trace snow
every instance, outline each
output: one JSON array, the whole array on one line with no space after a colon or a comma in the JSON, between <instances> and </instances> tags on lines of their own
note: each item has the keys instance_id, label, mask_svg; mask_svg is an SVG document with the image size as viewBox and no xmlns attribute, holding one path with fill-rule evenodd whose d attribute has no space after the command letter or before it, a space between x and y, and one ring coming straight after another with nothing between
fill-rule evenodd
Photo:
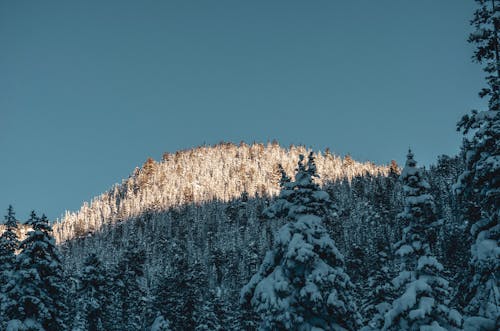
<instances>
[{"instance_id":1,"label":"snow","mask_svg":"<svg viewBox=\"0 0 500 331\"><path fill-rule=\"evenodd\" d=\"M487 239L479 240L472 246L472 251L473 255L479 260L499 259L500 253L500 248L495 240Z\"/></svg>"},{"instance_id":2,"label":"snow","mask_svg":"<svg viewBox=\"0 0 500 331\"><path fill-rule=\"evenodd\" d=\"M417 268L417 270L422 270L424 267L429 266L436 268L438 271L442 271L444 269L441 263L439 263L435 257L431 256L421 256L418 261Z\"/></svg>"},{"instance_id":3,"label":"snow","mask_svg":"<svg viewBox=\"0 0 500 331\"><path fill-rule=\"evenodd\" d=\"M462 315L455 309L450 309L448 315L449 319L455 323L455 325L461 325L462 323Z\"/></svg>"},{"instance_id":4,"label":"snow","mask_svg":"<svg viewBox=\"0 0 500 331\"><path fill-rule=\"evenodd\" d=\"M420 327L420 331L448 331L448 330L440 326L438 322L435 321L430 324L432 325L424 325Z\"/></svg>"},{"instance_id":5,"label":"snow","mask_svg":"<svg viewBox=\"0 0 500 331\"><path fill-rule=\"evenodd\" d=\"M469 317L465 319L463 329L465 331L495 331L496 329L495 325L495 321L483 317L475 316L473 317Z\"/></svg>"},{"instance_id":6,"label":"snow","mask_svg":"<svg viewBox=\"0 0 500 331\"><path fill-rule=\"evenodd\" d=\"M411 246L407 245L402 245L396 252L396 254L400 256L404 256L409 254L413 252L414 250Z\"/></svg>"},{"instance_id":7,"label":"snow","mask_svg":"<svg viewBox=\"0 0 500 331\"><path fill-rule=\"evenodd\" d=\"M26 319L23 323L19 320L12 320L8 322L6 329L6 331L45 331L45 329L37 322L31 319Z\"/></svg>"},{"instance_id":8,"label":"snow","mask_svg":"<svg viewBox=\"0 0 500 331\"><path fill-rule=\"evenodd\" d=\"M422 319L431 312L435 302L434 298L428 297L422 297L421 299L420 297L419 305L418 309L411 310L409 313L409 318L413 320L418 319Z\"/></svg>"},{"instance_id":9,"label":"snow","mask_svg":"<svg viewBox=\"0 0 500 331\"><path fill-rule=\"evenodd\" d=\"M155 319L152 326L151 327L150 331L169 331L170 329L170 324L164 317L160 315Z\"/></svg>"},{"instance_id":10,"label":"snow","mask_svg":"<svg viewBox=\"0 0 500 331\"><path fill-rule=\"evenodd\" d=\"M318 200L329 200L330 198L329 194L327 192L323 191L316 191L314 192L313 193L313 197Z\"/></svg>"}]
</instances>

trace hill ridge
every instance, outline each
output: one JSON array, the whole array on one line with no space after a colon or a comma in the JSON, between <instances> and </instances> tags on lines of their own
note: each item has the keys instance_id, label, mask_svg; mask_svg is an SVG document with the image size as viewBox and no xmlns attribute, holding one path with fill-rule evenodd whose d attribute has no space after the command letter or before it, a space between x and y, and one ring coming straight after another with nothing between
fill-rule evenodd
<instances>
[{"instance_id":1,"label":"hill ridge","mask_svg":"<svg viewBox=\"0 0 500 331\"><path fill-rule=\"evenodd\" d=\"M215 200L228 201L244 194L249 197L262 196L275 196L279 191L279 179L278 164L281 164L287 173L292 176L300 154L308 154L312 149L301 146L282 147L275 142L265 144L259 143L247 144L242 142L238 145L230 143L221 143L210 146L201 146L172 153L164 153L161 162L148 158L141 168L137 167L129 177L102 194L83 204L79 210L74 212L67 211L62 219L57 220L54 224L54 233L57 241L61 242L97 231L104 225L132 218L146 211L159 211L191 203L197 204ZM331 154L328 149L323 152L315 152L316 161L320 177L318 181L320 185L338 180L351 179L356 176L371 175L388 175L389 165L376 165L370 162L357 162L348 156L344 158Z\"/></svg>"}]
</instances>

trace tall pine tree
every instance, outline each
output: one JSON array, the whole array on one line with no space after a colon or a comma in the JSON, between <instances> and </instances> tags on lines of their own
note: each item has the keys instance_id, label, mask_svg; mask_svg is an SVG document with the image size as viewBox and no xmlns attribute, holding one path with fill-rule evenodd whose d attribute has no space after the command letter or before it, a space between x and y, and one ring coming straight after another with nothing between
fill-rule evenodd
<instances>
[{"instance_id":1,"label":"tall pine tree","mask_svg":"<svg viewBox=\"0 0 500 331\"><path fill-rule=\"evenodd\" d=\"M396 254L402 258L402 269L400 273L392 282L399 295L392 303L392 307L385 315L383 330L401 331L420 330L434 330L438 331L453 330L461 325L461 316L457 311L448 307L450 290L448 281L443 278L443 267L434 256L429 238L437 219L434 210L434 199L428 192L430 186L424 178L424 172L417 167L411 151L408 152L406 164L401 174L405 196L404 205L404 210L399 216L400 220L408 222L408 226L403 230L403 239L396 244Z\"/></svg>"},{"instance_id":2,"label":"tall pine tree","mask_svg":"<svg viewBox=\"0 0 500 331\"><path fill-rule=\"evenodd\" d=\"M313 154L311 153L306 167L300 155L295 181L285 185L278 200L279 208L273 210L271 214L277 210L286 217L288 222L279 230L272 248L267 254L258 272L241 291L241 304L251 303L262 319L261 329L267 330L354 330L357 325L357 315L350 292L352 285L344 269L344 259L323 226L322 221L326 214L330 213L331 199L313 180L317 175Z\"/></svg>"},{"instance_id":3,"label":"tall pine tree","mask_svg":"<svg viewBox=\"0 0 500 331\"><path fill-rule=\"evenodd\" d=\"M84 263L80 278L78 294L79 294L79 301L78 305L79 310L78 327L73 329L73 331L79 330L94 331L104 331L106 321L105 308L109 302L107 293L106 292L107 286L106 274L101 262L95 254L90 254L86 259Z\"/></svg>"},{"instance_id":4,"label":"tall pine tree","mask_svg":"<svg viewBox=\"0 0 500 331\"><path fill-rule=\"evenodd\" d=\"M14 271L16 261L15 252L19 245L19 242L17 234L17 221L15 218L15 213L12 206L10 204L5 219L5 229L0 238L0 328L4 328L6 321L6 314L4 310L7 303L6 291L12 279L13 281L13 269Z\"/></svg>"},{"instance_id":5,"label":"tall pine tree","mask_svg":"<svg viewBox=\"0 0 500 331\"><path fill-rule=\"evenodd\" d=\"M40 219L33 211L27 223L32 229L20 245L21 252L17 257L16 267L14 277L16 282L9 287L7 293L9 301L6 307L6 313L10 319L9 323L11 327L22 323L30 329L58 331L67 329L66 325L65 286L61 261L52 233L52 228L44 214Z\"/></svg>"},{"instance_id":6,"label":"tall pine tree","mask_svg":"<svg viewBox=\"0 0 500 331\"><path fill-rule=\"evenodd\" d=\"M483 88L479 94L481 98L486 98L488 102L488 109L481 111L473 110L470 115L465 115L458 124L458 129L464 133L464 140L462 149L465 162L465 169L458 181L457 186L458 192L466 204L465 219L470 225L470 231L472 238L471 254L472 258L470 264L473 276L470 283L466 306L466 312L470 315L479 317L473 323L482 323L495 328L494 323L500 319L500 296L498 283L500 266L500 250L498 246L500 230L499 220L500 216L500 74L500 44L499 40L500 18L500 4L498 0L476 0L478 7L471 22L475 30L469 37L469 41L477 46L472 59L483 65L486 76L487 87Z\"/></svg>"}]
</instances>

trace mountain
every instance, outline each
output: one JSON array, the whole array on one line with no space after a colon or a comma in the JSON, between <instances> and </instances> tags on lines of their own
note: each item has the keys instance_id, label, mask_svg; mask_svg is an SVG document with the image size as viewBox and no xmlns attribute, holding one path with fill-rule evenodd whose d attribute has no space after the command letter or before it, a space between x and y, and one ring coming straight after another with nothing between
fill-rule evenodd
<instances>
[{"instance_id":1,"label":"mountain","mask_svg":"<svg viewBox=\"0 0 500 331\"><path fill-rule=\"evenodd\" d=\"M120 184L83 205L79 211L66 213L65 217L53 223L53 233L59 248L67 287L68 323L75 330L88 330L93 316L99 320L105 330L147 330L154 321L159 321L175 330L255 330L259 320L249 307L239 304L240 291L257 271L265 254L273 245L278 229L288 221L281 217L269 217L265 209L276 201L284 175L294 179L300 155L307 155L311 151L302 146L281 147L277 144L239 144L222 143L214 146L203 146L170 154L165 152L160 162L149 159ZM319 177L314 180L330 197L335 208L324 220L325 229L345 259L346 272L355 288L353 297L365 325L370 321L383 287L385 300L392 297L388 284L398 271L399 262L392 249L400 239L407 222L397 216L403 209L403 187L399 177L400 168L393 161L390 166L356 162L348 156L343 158L333 155L328 151L313 153ZM434 253L448 272L447 277L455 290L452 294L454 304L461 306L468 300L461 295L469 280L463 272L470 257L467 226L459 217L462 204L453 193L452 187L464 167L459 157L440 156L436 165L422 172L434 198L439 229L431 239ZM23 226L17 229L22 239L30 227Z\"/></svg>"},{"instance_id":2,"label":"mountain","mask_svg":"<svg viewBox=\"0 0 500 331\"><path fill-rule=\"evenodd\" d=\"M299 155L308 153L307 148L300 146L292 146L287 150L275 143L266 145L260 144L249 145L242 143L238 146L230 143L222 143L212 147L204 146L171 154L165 153L161 161L157 162L149 158L141 168L136 168L131 176L98 197L94 198L90 203L84 203L80 210L72 213L67 212L65 216L54 225L54 231L57 241L61 242L97 231L104 226L129 219L147 212L158 212L191 204L200 204L212 201L228 202L245 194L250 198L258 196L273 197L279 193L279 176L278 165L281 164L287 173L293 175ZM368 162L364 163L355 162L348 156L342 159L327 152L315 154L321 185L345 179L350 180L356 176L387 176L390 166L378 166Z\"/></svg>"}]
</instances>

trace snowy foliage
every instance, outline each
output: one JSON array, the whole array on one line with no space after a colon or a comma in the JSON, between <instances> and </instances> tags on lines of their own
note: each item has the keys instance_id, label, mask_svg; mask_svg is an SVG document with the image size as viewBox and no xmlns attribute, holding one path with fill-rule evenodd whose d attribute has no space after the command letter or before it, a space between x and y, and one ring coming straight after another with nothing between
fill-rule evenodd
<instances>
[{"instance_id":1,"label":"snowy foliage","mask_svg":"<svg viewBox=\"0 0 500 331\"><path fill-rule=\"evenodd\" d=\"M12 206L9 206L5 220L5 229L0 237L0 314L0 327L3 327L6 322L5 315L2 313L9 300L5 297L5 292L10 285L9 284L14 281L12 272L15 268L16 264L15 252L18 247L19 243L17 232L17 221L15 218L15 214Z\"/></svg>"},{"instance_id":2,"label":"snowy foliage","mask_svg":"<svg viewBox=\"0 0 500 331\"><path fill-rule=\"evenodd\" d=\"M488 109L480 111L475 110L469 115L465 115L458 124L458 129L464 133L464 140L462 150L465 163L465 169L457 183L456 189L466 204L465 220L470 224L470 230L472 237L471 253L472 257L470 268L473 273L466 298L468 302L467 313L471 315L498 321L500 317L500 295L498 283L498 271L500 267L500 249L498 245L500 229L499 221L500 217L500 82L500 41L499 37L500 19L500 4L496 1L476 0L478 7L471 22L475 30L469 37L469 42L475 44L474 60L483 65L486 75L487 87L482 89L479 95L488 99Z\"/></svg>"},{"instance_id":3,"label":"snowy foliage","mask_svg":"<svg viewBox=\"0 0 500 331\"><path fill-rule=\"evenodd\" d=\"M51 234L52 230L45 216L38 218L33 211L28 222L32 229L20 245L21 252L16 259L16 267L13 271L12 281L6 285L7 300L4 310L9 319L22 321L26 326L29 320L47 330L65 330L66 307L64 302L65 286L63 275L63 270L58 250L55 245L55 241Z\"/></svg>"},{"instance_id":4,"label":"snowy foliage","mask_svg":"<svg viewBox=\"0 0 500 331\"><path fill-rule=\"evenodd\" d=\"M81 274L79 284L79 298L77 306L78 315L73 326L73 330L84 330L105 331L105 314L106 308L109 303L107 296L106 289L107 282L106 275L101 262L95 254L90 254L85 260Z\"/></svg>"},{"instance_id":5,"label":"snowy foliage","mask_svg":"<svg viewBox=\"0 0 500 331\"><path fill-rule=\"evenodd\" d=\"M170 324L162 315L160 315L156 317L150 329L150 331L171 331Z\"/></svg>"},{"instance_id":6,"label":"snowy foliage","mask_svg":"<svg viewBox=\"0 0 500 331\"><path fill-rule=\"evenodd\" d=\"M416 167L416 162L413 158L413 154L409 151L406 164L401 174L405 196L404 211L399 215L401 220L408 222L408 226L404 229L402 240L396 244L396 254L402 258L402 271L393 281L393 286L400 295L392 303L392 307L385 313L383 330L450 330L461 326L461 316L456 310L448 307L450 300L450 293L449 282L443 278L443 267L433 255L430 238L436 223L433 197L428 192L430 186L424 178L422 170Z\"/></svg>"},{"instance_id":7,"label":"snowy foliage","mask_svg":"<svg viewBox=\"0 0 500 331\"><path fill-rule=\"evenodd\" d=\"M278 201L285 200L282 205L288 222L278 232L273 247L267 254L258 272L241 291L241 299L243 304L250 302L262 319L261 329L268 330L310 330L355 329L357 313L350 294L352 285L344 269L344 259L323 226L321 216L325 215L330 199L327 193L320 190L318 185L313 182L316 172L313 156L311 154L307 169L303 163L303 157L300 157L295 180L285 187Z\"/></svg>"}]
</instances>

